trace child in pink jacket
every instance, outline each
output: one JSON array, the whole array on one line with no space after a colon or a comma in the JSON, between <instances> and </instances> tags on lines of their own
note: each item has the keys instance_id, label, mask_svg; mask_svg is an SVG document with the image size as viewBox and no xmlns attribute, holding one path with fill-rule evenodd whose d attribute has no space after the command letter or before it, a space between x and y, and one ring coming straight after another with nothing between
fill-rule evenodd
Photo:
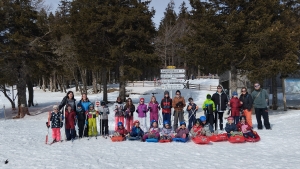
<instances>
[{"instance_id":1,"label":"child in pink jacket","mask_svg":"<svg viewBox=\"0 0 300 169\"><path fill-rule=\"evenodd\" d=\"M159 104L156 100L156 98L157 97L153 96L152 95L150 103L148 104L148 108L150 112L150 124L153 120L158 121L159 117L159 113L158 115L160 108Z\"/></svg>"},{"instance_id":2,"label":"child in pink jacket","mask_svg":"<svg viewBox=\"0 0 300 169\"><path fill-rule=\"evenodd\" d=\"M152 138L159 139L160 133L160 129L158 127L157 121L155 120L154 119L151 123L151 125L148 133L143 136L143 141L144 141L149 138L149 139Z\"/></svg>"}]
</instances>

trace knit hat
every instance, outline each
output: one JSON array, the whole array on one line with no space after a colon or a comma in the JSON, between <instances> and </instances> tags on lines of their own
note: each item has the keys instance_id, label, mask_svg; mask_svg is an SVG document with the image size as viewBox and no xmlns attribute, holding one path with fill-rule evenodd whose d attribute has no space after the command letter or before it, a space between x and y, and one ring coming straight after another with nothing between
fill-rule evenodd
<instances>
[{"instance_id":1,"label":"knit hat","mask_svg":"<svg viewBox=\"0 0 300 169\"><path fill-rule=\"evenodd\" d=\"M238 94L235 90L232 94L234 96L238 96Z\"/></svg>"},{"instance_id":2,"label":"knit hat","mask_svg":"<svg viewBox=\"0 0 300 169\"><path fill-rule=\"evenodd\" d=\"M175 92L181 94L180 90L178 90Z\"/></svg>"},{"instance_id":3,"label":"knit hat","mask_svg":"<svg viewBox=\"0 0 300 169\"><path fill-rule=\"evenodd\" d=\"M55 106L54 104L53 109L57 109L58 111L59 108L56 104Z\"/></svg>"},{"instance_id":4,"label":"knit hat","mask_svg":"<svg viewBox=\"0 0 300 169\"><path fill-rule=\"evenodd\" d=\"M207 94L206 98L209 99L211 99L211 95L209 94Z\"/></svg>"},{"instance_id":5,"label":"knit hat","mask_svg":"<svg viewBox=\"0 0 300 169\"><path fill-rule=\"evenodd\" d=\"M226 119L228 120L234 120L232 116L231 116Z\"/></svg>"},{"instance_id":6,"label":"knit hat","mask_svg":"<svg viewBox=\"0 0 300 169\"><path fill-rule=\"evenodd\" d=\"M169 95L169 92L168 91L164 91L164 95L167 95L165 94Z\"/></svg>"},{"instance_id":7,"label":"knit hat","mask_svg":"<svg viewBox=\"0 0 300 169\"><path fill-rule=\"evenodd\" d=\"M240 120L246 120L246 117L244 116L240 116Z\"/></svg>"},{"instance_id":8,"label":"knit hat","mask_svg":"<svg viewBox=\"0 0 300 169\"><path fill-rule=\"evenodd\" d=\"M134 126L136 123L141 123L137 120L136 119L133 123Z\"/></svg>"},{"instance_id":9,"label":"knit hat","mask_svg":"<svg viewBox=\"0 0 300 169\"><path fill-rule=\"evenodd\" d=\"M82 107L81 103L79 103L78 102L77 107Z\"/></svg>"},{"instance_id":10,"label":"knit hat","mask_svg":"<svg viewBox=\"0 0 300 169\"><path fill-rule=\"evenodd\" d=\"M140 101L144 101L144 98L140 98Z\"/></svg>"}]
</instances>

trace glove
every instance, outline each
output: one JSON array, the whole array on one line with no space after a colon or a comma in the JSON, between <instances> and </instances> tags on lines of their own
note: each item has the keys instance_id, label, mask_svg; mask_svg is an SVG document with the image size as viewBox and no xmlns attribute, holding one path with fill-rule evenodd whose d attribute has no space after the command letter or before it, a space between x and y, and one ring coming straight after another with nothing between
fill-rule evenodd
<instances>
[{"instance_id":1,"label":"glove","mask_svg":"<svg viewBox=\"0 0 300 169\"><path fill-rule=\"evenodd\" d=\"M184 104L181 102L179 102L175 105L178 107L182 106Z\"/></svg>"},{"instance_id":2,"label":"glove","mask_svg":"<svg viewBox=\"0 0 300 169\"><path fill-rule=\"evenodd\" d=\"M100 112L100 115L103 115L103 112Z\"/></svg>"},{"instance_id":3,"label":"glove","mask_svg":"<svg viewBox=\"0 0 300 169\"><path fill-rule=\"evenodd\" d=\"M116 114L118 110L116 109L114 111Z\"/></svg>"},{"instance_id":4,"label":"glove","mask_svg":"<svg viewBox=\"0 0 300 169\"><path fill-rule=\"evenodd\" d=\"M109 109L106 109L106 113L109 114Z\"/></svg>"},{"instance_id":5,"label":"glove","mask_svg":"<svg viewBox=\"0 0 300 169\"><path fill-rule=\"evenodd\" d=\"M61 122L60 127L61 129L63 126L63 122Z\"/></svg>"},{"instance_id":6,"label":"glove","mask_svg":"<svg viewBox=\"0 0 300 169\"><path fill-rule=\"evenodd\" d=\"M158 105L158 109L160 110L160 105Z\"/></svg>"},{"instance_id":7,"label":"glove","mask_svg":"<svg viewBox=\"0 0 300 169\"><path fill-rule=\"evenodd\" d=\"M47 128L51 127L50 126L47 121L46 124Z\"/></svg>"},{"instance_id":8,"label":"glove","mask_svg":"<svg viewBox=\"0 0 300 169\"><path fill-rule=\"evenodd\" d=\"M86 119L85 124L88 125L88 121Z\"/></svg>"},{"instance_id":9,"label":"glove","mask_svg":"<svg viewBox=\"0 0 300 169\"><path fill-rule=\"evenodd\" d=\"M62 120L64 120L64 116L62 114Z\"/></svg>"},{"instance_id":10,"label":"glove","mask_svg":"<svg viewBox=\"0 0 300 169\"><path fill-rule=\"evenodd\" d=\"M138 109L136 111L138 114Z\"/></svg>"},{"instance_id":11,"label":"glove","mask_svg":"<svg viewBox=\"0 0 300 169\"><path fill-rule=\"evenodd\" d=\"M148 110L151 110L153 108L150 106L149 105Z\"/></svg>"},{"instance_id":12,"label":"glove","mask_svg":"<svg viewBox=\"0 0 300 169\"><path fill-rule=\"evenodd\" d=\"M93 118L96 118L96 114L93 114Z\"/></svg>"},{"instance_id":13,"label":"glove","mask_svg":"<svg viewBox=\"0 0 300 169\"><path fill-rule=\"evenodd\" d=\"M144 108L143 111L144 113L148 111Z\"/></svg>"}]
</instances>

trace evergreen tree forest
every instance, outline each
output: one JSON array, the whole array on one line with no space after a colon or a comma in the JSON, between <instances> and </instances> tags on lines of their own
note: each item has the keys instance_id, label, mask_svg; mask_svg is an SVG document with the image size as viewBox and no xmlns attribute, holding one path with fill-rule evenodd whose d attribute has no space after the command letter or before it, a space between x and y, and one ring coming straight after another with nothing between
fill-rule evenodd
<instances>
[{"instance_id":1,"label":"evergreen tree forest","mask_svg":"<svg viewBox=\"0 0 300 169\"><path fill-rule=\"evenodd\" d=\"M261 81L266 78L275 78L279 75L284 78L299 71L300 10L300 0L189 0L189 9L186 3L176 4L171 0L165 9L164 16L156 29L153 20L155 9L150 7L150 1L128 0L61 0L59 6L53 14L43 4L44 0L0 0L0 89L11 102L13 108L22 106L27 107L34 106L33 99L33 86L40 86L44 91L57 92L64 92L73 84L80 93L87 93L88 86L92 86L93 93L103 92L103 99L107 102L107 83L118 83L120 88L120 97L125 100L126 82L136 80L152 79L159 76L159 69L164 68L170 65L187 70L187 76L200 73L206 74L210 73L219 74L229 70L232 74L232 91L237 89L237 73L246 74L250 81ZM6 86L17 85L17 106L6 93ZM26 90L30 91L27 99Z\"/></svg>"}]
</instances>

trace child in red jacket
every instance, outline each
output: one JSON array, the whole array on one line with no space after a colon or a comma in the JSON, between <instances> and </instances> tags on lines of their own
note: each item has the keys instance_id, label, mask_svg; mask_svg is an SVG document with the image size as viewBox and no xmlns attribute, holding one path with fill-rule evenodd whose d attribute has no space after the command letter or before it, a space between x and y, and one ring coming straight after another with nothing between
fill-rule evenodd
<instances>
[{"instance_id":1,"label":"child in red jacket","mask_svg":"<svg viewBox=\"0 0 300 169\"><path fill-rule=\"evenodd\" d=\"M243 134L243 136L247 138L248 137L256 138L255 137L255 136L252 130L252 127L249 125L248 124L246 121L246 117L245 116L241 116L240 118L240 122L237 124L237 128L239 132L240 130Z\"/></svg>"},{"instance_id":2,"label":"child in red jacket","mask_svg":"<svg viewBox=\"0 0 300 169\"><path fill-rule=\"evenodd\" d=\"M238 100L238 95L236 91L235 90L232 94L233 97L230 100L229 104L231 108L231 115L234 119L234 124L238 124L240 115L240 109L242 105L241 104L239 98Z\"/></svg>"},{"instance_id":3,"label":"child in red jacket","mask_svg":"<svg viewBox=\"0 0 300 169\"><path fill-rule=\"evenodd\" d=\"M66 109L65 112L65 132L67 140L67 141L72 140L74 140L76 136L75 127L76 114L74 110L73 110L71 105L69 104L68 104Z\"/></svg>"},{"instance_id":4,"label":"child in red jacket","mask_svg":"<svg viewBox=\"0 0 300 169\"><path fill-rule=\"evenodd\" d=\"M128 132L124 127L122 122L118 122L118 127L115 133L114 132L114 136L121 136L125 138L125 137L128 133Z\"/></svg>"},{"instance_id":5,"label":"child in red jacket","mask_svg":"<svg viewBox=\"0 0 300 169\"><path fill-rule=\"evenodd\" d=\"M190 134L191 132L191 137L194 137L201 136L202 126L200 125L201 123L200 119L196 119L195 124L191 129Z\"/></svg>"}]
</instances>

